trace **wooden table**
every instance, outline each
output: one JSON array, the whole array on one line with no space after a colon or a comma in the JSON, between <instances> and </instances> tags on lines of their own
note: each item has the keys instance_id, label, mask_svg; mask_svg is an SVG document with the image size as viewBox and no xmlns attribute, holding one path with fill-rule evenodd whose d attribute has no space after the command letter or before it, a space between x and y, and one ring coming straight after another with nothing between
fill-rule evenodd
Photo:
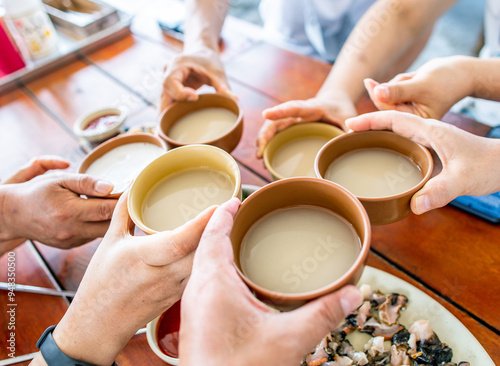
<instances>
[{"instance_id":1,"label":"wooden table","mask_svg":"<svg viewBox=\"0 0 500 366\"><path fill-rule=\"evenodd\" d=\"M90 53L80 54L78 59L34 81L19 84L18 88L0 97L0 177L5 177L32 157L44 154L58 154L70 160L74 169L85 154L71 128L76 118L84 112L106 104L126 106L129 111L128 126L155 121L157 100L161 88L163 67L181 48L181 43L162 34L154 21L155 7L160 0L150 0L135 19L131 34L107 47ZM400 277L430 295L459 319L483 345L496 364L500 364L500 271L499 228L449 206L420 216L413 215L398 223L373 229L372 247L368 264ZM238 95L245 114L244 138L232 154L240 164L243 183L263 186L271 180L261 161L255 159L255 141L257 132L263 122L261 110L287 100L308 98L315 94L330 69L328 64L279 49L259 40L259 29L240 21L229 18L223 33L222 55L233 91ZM64 251L29 242L15 250L17 261L16 283L71 290L77 288L87 265L100 241L96 241L75 249ZM17 356L37 351L34 344L45 328L58 322L69 304L61 298L17 292ZM119 356L117 362L121 365L163 365L148 347L145 334L134 337ZM490 128L457 115L448 115L445 120L478 135L485 135ZM6 281L7 257L0 258L0 281ZM7 357L6 337L2 336L0 342L0 360ZM0 324L1 333L6 334L7 318L3 309ZM365 99L359 106L361 113L374 108ZM6 291L0 291L2 310L7 302Z\"/></svg>"}]
</instances>

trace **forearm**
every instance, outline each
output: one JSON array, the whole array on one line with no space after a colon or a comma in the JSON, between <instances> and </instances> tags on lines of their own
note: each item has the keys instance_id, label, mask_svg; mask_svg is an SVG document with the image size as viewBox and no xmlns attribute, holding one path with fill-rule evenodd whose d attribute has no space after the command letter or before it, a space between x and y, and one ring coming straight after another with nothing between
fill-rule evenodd
<instances>
[{"instance_id":1,"label":"forearm","mask_svg":"<svg viewBox=\"0 0 500 366\"><path fill-rule=\"evenodd\" d=\"M485 59L474 58L471 56L469 66L471 77L473 81L473 89L470 94L471 96L479 98L497 101L500 101L500 59L497 58Z\"/></svg>"},{"instance_id":2,"label":"forearm","mask_svg":"<svg viewBox=\"0 0 500 366\"><path fill-rule=\"evenodd\" d=\"M185 29L184 52L188 53L190 52L204 50L218 51L218 44L221 30L230 5L230 0L186 0L186 24Z\"/></svg>"},{"instance_id":3,"label":"forearm","mask_svg":"<svg viewBox=\"0 0 500 366\"><path fill-rule=\"evenodd\" d=\"M338 93L346 94L355 104L364 93L363 79L368 78L378 80L385 75L392 65L398 61L402 55L426 33L440 15L444 13L457 0L443 0L438 2L433 0L378 0L365 14L352 32L341 51L328 77L319 92L317 96L321 98L332 98Z\"/></svg>"}]
</instances>

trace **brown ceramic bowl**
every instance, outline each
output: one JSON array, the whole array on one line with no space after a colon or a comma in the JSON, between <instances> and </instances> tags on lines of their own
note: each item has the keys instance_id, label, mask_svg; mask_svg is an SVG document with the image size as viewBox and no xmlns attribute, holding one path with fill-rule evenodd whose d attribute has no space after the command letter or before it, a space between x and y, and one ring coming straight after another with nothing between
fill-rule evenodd
<instances>
[{"instance_id":1,"label":"brown ceramic bowl","mask_svg":"<svg viewBox=\"0 0 500 366\"><path fill-rule=\"evenodd\" d=\"M263 159L265 167L270 173L274 181L277 180L299 175L286 175L281 173L273 165L273 161L277 152L288 144L296 142L303 139L314 138L324 138L326 142L344 133L343 131L336 127L327 123L315 122L309 123L302 123L291 126L277 133L269 142L264 150ZM300 175L315 177L314 172L314 158L317 152L313 155L312 153L309 157L303 157L304 160L310 157L310 168L313 175L302 174ZM293 146L288 145L289 150L297 146Z\"/></svg>"},{"instance_id":2,"label":"brown ceramic bowl","mask_svg":"<svg viewBox=\"0 0 500 366\"><path fill-rule=\"evenodd\" d=\"M219 148L208 145L190 145L171 150L150 163L139 175L135 180L130 189L128 200L128 210L131 218L138 227L147 234L155 234L157 231L147 226L143 219L142 211L143 203L147 195L154 185L169 175L184 171L190 169L203 167L213 169L227 174L230 178L234 185L234 190L232 193L232 197L242 198L241 179L238 164L230 154ZM185 202L189 207L194 206L201 208L191 202ZM193 196L193 201L197 198Z\"/></svg>"},{"instance_id":3,"label":"brown ceramic bowl","mask_svg":"<svg viewBox=\"0 0 500 366\"><path fill-rule=\"evenodd\" d=\"M239 105L235 100L223 95L215 93L216 94L200 94L198 100L193 102L189 101L175 102L167 108L160 118L157 131L158 135L166 142L168 149L172 149L178 147L192 144L194 143L185 143L174 140L169 135L170 130L179 119L192 112L207 108L224 108L233 112L238 116L236 122L232 128L220 137L209 141L198 141L193 144L205 144L218 147L230 153L238 144L241 138L243 130L243 114Z\"/></svg>"},{"instance_id":4,"label":"brown ceramic bowl","mask_svg":"<svg viewBox=\"0 0 500 366\"><path fill-rule=\"evenodd\" d=\"M339 289L345 285L357 283L363 271L369 251L371 236L371 227L367 213L357 198L341 186L329 181L316 178L301 177L280 180L263 187L247 198L242 204L234 219L234 225L230 235L233 246L235 265L240 276L260 300L271 306L280 310L290 310L298 307L309 301ZM359 256L349 270L341 277L330 284L315 291L300 293L280 293L266 289L256 284L242 273L240 259L240 251L242 240L252 225L265 215L278 209L298 205L310 205L325 208L339 215L352 224L360 238L362 246Z\"/></svg>"},{"instance_id":5,"label":"brown ceramic bowl","mask_svg":"<svg viewBox=\"0 0 500 366\"><path fill-rule=\"evenodd\" d=\"M86 156L79 166L78 173L85 174L92 163L93 163L99 158L110 151L120 146L132 143L149 143L157 146L166 151L165 145L163 141L154 135L147 133L138 133L138 134L118 136L100 145L90 152ZM118 198L126 188L116 192L114 191L109 196L109 198Z\"/></svg>"},{"instance_id":6,"label":"brown ceramic bowl","mask_svg":"<svg viewBox=\"0 0 500 366\"><path fill-rule=\"evenodd\" d=\"M384 197L363 197L357 196L367 211L372 225L384 225L396 222L406 217L411 213L410 203L412 196L430 179L433 169L433 162L431 154L425 147L406 138L389 131L365 131L349 133L338 137L332 140L323 147L318 154L315 163L315 169L318 177L324 178L327 170L331 163L336 159L346 153L358 149L381 148L388 149L400 153L409 158L418 165L423 175L423 177L419 184L411 189L396 195Z\"/></svg>"}]
</instances>

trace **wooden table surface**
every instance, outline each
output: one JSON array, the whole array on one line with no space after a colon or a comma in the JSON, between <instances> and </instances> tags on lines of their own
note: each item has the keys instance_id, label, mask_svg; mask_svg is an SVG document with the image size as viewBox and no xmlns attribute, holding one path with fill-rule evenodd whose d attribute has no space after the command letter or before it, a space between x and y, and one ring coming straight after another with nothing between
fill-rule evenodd
<instances>
[{"instance_id":1,"label":"wooden table surface","mask_svg":"<svg viewBox=\"0 0 500 366\"><path fill-rule=\"evenodd\" d=\"M77 59L34 81L19 84L17 89L0 96L0 177L4 178L32 157L44 154L57 154L69 160L74 171L86 152L72 132L72 124L79 115L104 105L119 105L129 110L127 126L156 121L158 97L161 89L163 67L183 47L180 42L162 34L154 21L155 7L160 0L150 0L134 20L131 34L99 50L79 55ZM373 228L372 249L367 263L399 277L425 292L441 304L460 320L480 342L496 364L500 364L500 257L499 228L449 206L420 216L413 215L395 224ZM257 132L263 122L261 115L263 109L291 99L304 99L314 95L329 71L330 65L274 47L259 39L259 29L247 23L228 18L223 32L222 55L232 89L239 98L245 114L245 126L242 140L232 154L240 164L243 183L263 186L271 180L261 161L255 159L255 141ZM99 242L97 240L84 246L66 251L51 248L38 243L27 242L15 250L17 260L16 283L75 290ZM35 343L45 328L58 322L69 304L61 298L17 292L17 356L37 351ZM120 365L164 365L148 347L145 335L134 336L117 360ZM478 135L485 135L490 128L458 115L447 115L445 120ZM0 281L7 281L7 256L0 258ZM7 358L6 337L2 336L0 342L0 360ZM8 320L3 309L0 321L1 334L6 334ZM361 113L372 110L373 106L365 100L358 107ZM0 291L2 310L7 302L7 292Z\"/></svg>"}]
</instances>

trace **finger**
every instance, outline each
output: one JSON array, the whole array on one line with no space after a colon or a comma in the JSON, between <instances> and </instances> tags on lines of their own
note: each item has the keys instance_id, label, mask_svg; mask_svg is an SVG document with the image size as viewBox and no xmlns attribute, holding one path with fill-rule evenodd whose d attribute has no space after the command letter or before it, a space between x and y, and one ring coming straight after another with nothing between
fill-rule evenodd
<instances>
[{"instance_id":1,"label":"finger","mask_svg":"<svg viewBox=\"0 0 500 366\"><path fill-rule=\"evenodd\" d=\"M195 101L199 98L195 90L184 85L185 82L191 72L190 68L186 66L182 66L172 71L166 78L164 82L164 92L174 100L181 101Z\"/></svg>"},{"instance_id":2,"label":"finger","mask_svg":"<svg viewBox=\"0 0 500 366\"><path fill-rule=\"evenodd\" d=\"M427 182L422 189L413 196L411 202L411 209L415 214L419 215L434 209L442 207L446 205L458 196L462 194L460 185L456 183L461 180L454 176L445 168L441 173Z\"/></svg>"},{"instance_id":3,"label":"finger","mask_svg":"<svg viewBox=\"0 0 500 366\"><path fill-rule=\"evenodd\" d=\"M143 238L144 244L140 246L140 251L139 255L143 258L146 263L153 266L164 266L180 260L188 255L197 248L203 233L207 225L215 210L216 206L213 206L206 209L195 218L189 221L182 226L172 231L168 231L160 233Z\"/></svg>"},{"instance_id":4,"label":"finger","mask_svg":"<svg viewBox=\"0 0 500 366\"><path fill-rule=\"evenodd\" d=\"M373 94L374 94L374 98L382 103L389 104L396 104L400 103L413 102L417 100L422 97L422 92L418 83L411 79L399 82L391 83L386 83L375 86Z\"/></svg>"},{"instance_id":5,"label":"finger","mask_svg":"<svg viewBox=\"0 0 500 366\"><path fill-rule=\"evenodd\" d=\"M129 216L127 202L129 194L129 190L126 190L121 196L119 200L116 202L116 206L113 212L111 223L109 228L108 235L114 239L109 242L116 242L116 238L121 238L129 235L133 235L135 225Z\"/></svg>"},{"instance_id":6,"label":"finger","mask_svg":"<svg viewBox=\"0 0 500 366\"><path fill-rule=\"evenodd\" d=\"M436 121L419 117L412 114L394 111L382 111L380 112L376 112L364 114L347 120L346 125L351 129L355 131L374 130L391 130L400 135L413 140L430 148L433 136L429 132L433 125L435 125Z\"/></svg>"},{"instance_id":7,"label":"finger","mask_svg":"<svg viewBox=\"0 0 500 366\"><path fill-rule=\"evenodd\" d=\"M75 235L75 241L67 241L67 240L62 243L66 249L76 247L89 242L97 238L101 238L105 236L111 224L111 220L97 222L87 223L81 224L80 229L79 235Z\"/></svg>"},{"instance_id":8,"label":"finger","mask_svg":"<svg viewBox=\"0 0 500 366\"><path fill-rule=\"evenodd\" d=\"M165 110L172 104L174 100L173 99L164 89L160 97L159 110L159 115L162 115Z\"/></svg>"},{"instance_id":9,"label":"finger","mask_svg":"<svg viewBox=\"0 0 500 366\"><path fill-rule=\"evenodd\" d=\"M49 170L58 169L65 169L69 167L70 163L62 158L57 156L41 156L31 160L28 164L27 164L21 168L22 169L6 180L4 183L20 183L28 181L35 177L43 174Z\"/></svg>"},{"instance_id":10,"label":"finger","mask_svg":"<svg viewBox=\"0 0 500 366\"><path fill-rule=\"evenodd\" d=\"M300 118L291 117L277 120L266 120L261 128L258 133L257 140L257 158L262 158L265 148L267 144L272 138L276 133L294 124L305 122Z\"/></svg>"},{"instance_id":11,"label":"finger","mask_svg":"<svg viewBox=\"0 0 500 366\"><path fill-rule=\"evenodd\" d=\"M73 192L79 195L85 195L95 197L104 197L110 194L114 188L111 183L103 180L99 180L92 177L88 175L82 174L71 174L73 175L64 176L59 183L62 187L68 189Z\"/></svg>"},{"instance_id":12,"label":"finger","mask_svg":"<svg viewBox=\"0 0 500 366\"><path fill-rule=\"evenodd\" d=\"M203 234L195 258L195 265L198 269L216 266L217 267L222 264L227 265L232 265L233 259L233 255L232 248L229 236L232 229L234 217L241 203L238 198L233 198L219 207L214 213Z\"/></svg>"},{"instance_id":13,"label":"finger","mask_svg":"<svg viewBox=\"0 0 500 366\"><path fill-rule=\"evenodd\" d=\"M87 222L97 222L102 221L111 220L116 206L117 206L118 199L107 199L91 198L85 199L81 198L78 205L74 208L76 216L81 220Z\"/></svg>"},{"instance_id":14,"label":"finger","mask_svg":"<svg viewBox=\"0 0 500 366\"><path fill-rule=\"evenodd\" d=\"M416 71L413 72L403 73L397 75L392 79L388 82L390 83L394 83L398 82L412 79L416 74Z\"/></svg>"},{"instance_id":15,"label":"finger","mask_svg":"<svg viewBox=\"0 0 500 366\"><path fill-rule=\"evenodd\" d=\"M368 78L364 80L364 84L370 98L377 108L377 109L382 110L390 110L394 109L394 105L389 104L381 101L376 97L375 92L375 88L380 85L379 83L372 79Z\"/></svg>"},{"instance_id":16,"label":"finger","mask_svg":"<svg viewBox=\"0 0 500 366\"><path fill-rule=\"evenodd\" d=\"M356 287L349 285L334 293L322 297L305 305L298 309L291 312L281 314L282 327L302 335L300 347L304 348L300 352L304 354L318 343L327 334L338 326L345 317L362 304L362 296L360 292Z\"/></svg>"},{"instance_id":17,"label":"finger","mask_svg":"<svg viewBox=\"0 0 500 366\"><path fill-rule=\"evenodd\" d=\"M300 118L305 119L312 120L310 119L319 120L324 114L323 110L316 106L312 106L305 101L290 101L281 104L277 106L264 110L262 114L265 119L276 120L292 117L302 117Z\"/></svg>"}]
</instances>

